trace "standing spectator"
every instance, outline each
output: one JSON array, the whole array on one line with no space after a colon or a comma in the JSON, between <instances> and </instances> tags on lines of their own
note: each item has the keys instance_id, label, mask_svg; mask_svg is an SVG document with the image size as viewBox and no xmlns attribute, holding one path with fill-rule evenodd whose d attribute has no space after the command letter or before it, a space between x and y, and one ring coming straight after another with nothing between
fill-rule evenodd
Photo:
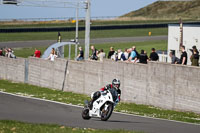
<instances>
[{"instance_id":1,"label":"standing spectator","mask_svg":"<svg viewBox=\"0 0 200 133\"><path fill-rule=\"evenodd\" d=\"M180 61L182 65L187 65L187 54L185 50L185 46L181 46L181 50L182 52L181 56Z\"/></svg>"},{"instance_id":2,"label":"standing spectator","mask_svg":"<svg viewBox=\"0 0 200 133\"><path fill-rule=\"evenodd\" d=\"M35 48L34 57L39 58L41 57L41 52Z\"/></svg>"},{"instance_id":3,"label":"standing spectator","mask_svg":"<svg viewBox=\"0 0 200 133\"><path fill-rule=\"evenodd\" d=\"M3 56L3 49L1 47L0 52L0 56Z\"/></svg>"},{"instance_id":4,"label":"standing spectator","mask_svg":"<svg viewBox=\"0 0 200 133\"><path fill-rule=\"evenodd\" d=\"M97 51L93 45L91 46L92 54L90 58L92 60L97 60L98 59L97 55Z\"/></svg>"},{"instance_id":5,"label":"standing spectator","mask_svg":"<svg viewBox=\"0 0 200 133\"><path fill-rule=\"evenodd\" d=\"M99 54L97 55L100 61L103 61L104 58L106 58L106 55L104 51L103 50L102 48L99 52Z\"/></svg>"},{"instance_id":6,"label":"standing spectator","mask_svg":"<svg viewBox=\"0 0 200 133\"><path fill-rule=\"evenodd\" d=\"M54 61L55 59L56 57L57 59L57 56L54 48L53 47L51 53L47 59L51 59L49 60Z\"/></svg>"},{"instance_id":7,"label":"standing spectator","mask_svg":"<svg viewBox=\"0 0 200 133\"><path fill-rule=\"evenodd\" d=\"M139 63L147 64L148 57L144 52L144 50L141 50L141 53L139 59Z\"/></svg>"},{"instance_id":8,"label":"standing spectator","mask_svg":"<svg viewBox=\"0 0 200 133\"><path fill-rule=\"evenodd\" d=\"M58 32L58 37L57 42L59 42L59 44L62 40L61 34L62 33Z\"/></svg>"},{"instance_id":9,"label":"standing spectator","mask_svg":"<svg viewBox=\"0 0 200 133\"><path fill-rule=\"evenodd\" d=\"M124 52L124 57L125 55L126 60L128 60L129 55L127 47Z\"/></svg>"},{"instance_id":10,"label":"standing spectator","mask_svg":"<svg viewBox=\"0 0 200 133\"><path fill-rule=\"evenodd\" d=\"M126 59L124 53L120 50L122 49L118 49L118 51L116 61L125 61Z\"/></svg>"},{"instance_id":11,"label":"standing spectator","mask_svg":"<svg viewBox=\"0 0 200 133\"><path fill-rule=\"evenodd\" d=\"M108 59L111 59L111 56L113 56L115 52L113 47L110 47L110 50L108 54Z\"/></svg>"},{"instance_id":12,"label":"standing spectator","mask_svg":"<svg viewBox=\"0 0 200 133\"><path fill-rule=\"evenodd\" d=\"M195 66L199 66L199 56L198 52L196 48L193 48L193 52L191 57L190 57L192 64L190 65Z\"/></svg>"},{"instance_id":13,"label":"standing spectator","mask_svg":"<svg viewBox=\"0 0 200 133\"><path fill-rule=\"evenodd\" d=\"M169 55L171 58L171 64L180 64L180 59L175 56L175 52L173 51L171 51Z\"/></svg>"},{"instance_id":14,"label":"standing spectator","mask_svg":"<svg viewBox=\"0 0 200 133\"><path fill-rule=\"evenodd\" d=\"M137 48L134 46L133 45L132 50L130 56L128 60L129 61L134 62L132 63L136 63L137 59L137 54L135 49Z\"/></svg>"},{"instance_id":15,"label":"standing spectator","mask_svg":"<svg viewBox=\"0 0 200 133\"><path fill-rule=\"evenodd\" d=\"M78 61L84 60L84 53L82 47L79 47L79 53L76 59Z\"/></svg>"},{"instance_id":16,"label":"standing spectator","mask_svg":"<svg viewBox=\"0 0 200 133\"><path fill-rule=\"evenodd\" d=\"M152 48L152 51L150 55L150 61L158 61L159 59L159 57L155 50L155 48Z\"/></svg>"},{"instance_id":17,"label":"standing spectator","mask_svg":"<svg viewBox=\"0 0 200 133\"><path fill-rule=\"evenodd\" d=\"M199 53L199 52L195 45L192 47L193 51L196 50L198 55Z\"/></svg>"}]
</instances>

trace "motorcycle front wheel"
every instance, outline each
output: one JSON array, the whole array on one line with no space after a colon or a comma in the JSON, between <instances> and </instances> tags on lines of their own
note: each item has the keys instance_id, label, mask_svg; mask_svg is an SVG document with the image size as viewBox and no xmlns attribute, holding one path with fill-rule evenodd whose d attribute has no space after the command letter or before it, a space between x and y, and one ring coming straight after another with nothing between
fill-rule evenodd
<instances>
[{"instance_id":1,"label":"motorcycle front wheel","mask_svg":"<svg viewBox=\"0 0 200 133\"><path fill-rule=\"evenodd\" d=\"M88 120L92 117L89 116L89 109L85 108L82 110L82 117L84 120Z\"/></svg>"},{"instance_id":2,"label":"motorcycle front wheel","mask_svg":"<svg viewBox=\"0 0 200 133\"><path fill-rule=\"evenodd\" d=\"M113 109L113 104L109 103L106 105L108 106L106 110L105 108L106 104L105 104L103 109L101 111L101 120L103 121L107 121L110 117L112 113Z\"/></svg>"}]
</instances>

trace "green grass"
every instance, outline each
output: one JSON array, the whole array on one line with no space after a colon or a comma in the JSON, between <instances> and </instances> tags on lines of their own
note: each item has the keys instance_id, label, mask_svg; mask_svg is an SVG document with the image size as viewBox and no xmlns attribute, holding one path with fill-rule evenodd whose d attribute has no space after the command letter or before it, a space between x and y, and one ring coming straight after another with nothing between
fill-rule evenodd
<instances>
[{"instance_id":1,"label":"green grass","mask_svg":"<svg viewBox=\"0 0 200 133\"><path fill-rule=\"evenodd\" d=\"M172 19L177 20L180 18L184 19L188 19L199 20L200 16L199 14L200 12L200 1L198 0L196 0L191 1L157 1L145 7L135 11L133 11L123 16L126 17L137 17L145 19L152 19L156 20L156 19L160 20L165 19Z\"/></svg>"},{"instance_id":2,"label":"green grass","mask_svg":"<svg viewBox=\"0 0 200 133\"><path fill-rule=\"evenodd\" d=\"M169 34L168 33L168 29L166 28L147 28L145 29L128 29L110 30L95 30L91 31L91 39L98 38L105 38L124 37L129 37L144 36L148 36L148 32L152 32L152 36L165 35ZM31 32L29 33L0 33L0 42L17 41L27 41L44 40L57 40L57 32L38 32L40 33L35 32ZM63 40L67 40L74 39L75 37L75 32L61 32L62 38ZM79 38L82 39L85 37L85 31L80 31L79 34Z\"/></svg>"},{"instance_id":3,"label":"green grass","mask_svg":"<svg viewBox=\"0 0 200 133\"><path fill-rule=\"evenodd\" d=\"M131 131L119 130L102 130L98 129L84 128L85 129L78 128L74 128L63 126L48 124L35 124L19 122L15 121L1 120L0 123L0 133L137 133L135 132ZM138 133L140 132L136 132Z\"/></svg>"},{"instance_id":4,"label":"green grass","mask_svg":"<svg viewBox=\"0 0 200 133\"><path fill-rule=\"evenodd\" d=\"M89 99L91 99L87 96L82 94L77 94L70 92L62 92L62 91L45 88L40 87L27 84L18 83L14 83L9 81L4 80L0 80L0 91L2 91L26 96L35 97L45 99L62 102L65 103L79 105L83 105L84 100ZM115 109L115 111L119 112L123 112L133 114L144 116L147 116L157 118L161 118L165 119L174 120L192 123L196 123L200 124L200 114L196 114L191 112L181 112L169 110L165 110L160 108L157 108L152 106L133 104L135 103L126 103L120 102Z\"/></svg>"},{"instance_id":5,"label":"green grass","mask_svg":"<svg viewBox=\"0 0 200 133\"><path fill-rule=\"evenodd\" d=\"M103 49L105 53L108 53L110 47L114 47L115 50L120 49L124 50L126 48L131 48L132 46L136 46L139 53L141 49L142 49L146 50L149 55L151 51L151 48L155 47L157 50L167 50L167 41L150 41L148 42L143 42L127 43L111 43L101 44L97 44L93 45L97 48L97 50ZM15 54L18 57L22 57L26 58L34 54L34 52L35 48L16 48L15 50L14 48ZM71 54L72 60L74 57L75 49L73 45L72 48ZM37 47L37 49L41 50L42 54L44 52L47 47ZM65 57L68 57L68 46L65 46ZM84 45L80 45L83 46L84 48Z\"/></svg>"}]
</instances>

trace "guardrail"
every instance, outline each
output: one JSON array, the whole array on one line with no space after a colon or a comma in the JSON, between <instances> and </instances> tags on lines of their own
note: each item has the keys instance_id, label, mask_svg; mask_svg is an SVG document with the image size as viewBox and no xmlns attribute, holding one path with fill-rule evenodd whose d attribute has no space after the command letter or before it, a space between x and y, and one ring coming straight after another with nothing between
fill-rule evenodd
<instances>
[{"instance_id":1,"label":"guardrail","mask_svg":"<svg viewBox=\"0 0 200 133\"><path fill-rule=\"evenodd\" d=\"M107 30L124 29L130 29L147 28L166 28L168 27L168 23L164 23L160 24L146 24L130 25L117 25L101 26L91 26L91 30ZM59 32L63 31L67 32L71 31L75 31L76 27L56 27L52 28L14 28L0 29L0 33L5 33L22 32ZM200 22L190 22L186 23L183 24L193 24L200 25ZM85 27L79 27L79 31L81 31L85 30ZM173 24L177 24L179 23L175 23Z\"/></svg>"}]
</instances>

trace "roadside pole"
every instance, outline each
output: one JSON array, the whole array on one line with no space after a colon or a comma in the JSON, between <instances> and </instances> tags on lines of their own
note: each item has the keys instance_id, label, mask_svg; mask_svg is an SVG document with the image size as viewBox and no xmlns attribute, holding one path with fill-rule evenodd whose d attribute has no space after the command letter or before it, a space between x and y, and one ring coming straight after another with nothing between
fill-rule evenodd
<instances>
[{"instance_id":1,"label":"roadside pole","mask_svg":"<svg viewBox=\"0 0 200 133\"><path fill-rule=\"evenodd\" d=\"M80 41L78 40L79 38L78 39L79 25L79 18L78 20L79 14L79 3L77 3L76 14L76 32L75 43L76 41L75 50L75 60L77 56L78 43Z\"/></svg>"},{"instance_id":2,"label":"roadside pole","mask_svg":"<svg viewBox=\"0 0 200 133\"><path fill-rule=\"evenodd\" d=\"M92 0L87 0L86 5L86 16L85 31L85 58L86 60L89 59L89 53L90 39L90 22L91 8L91 2L90 1Z\"/></svg>"}]
</instances>

